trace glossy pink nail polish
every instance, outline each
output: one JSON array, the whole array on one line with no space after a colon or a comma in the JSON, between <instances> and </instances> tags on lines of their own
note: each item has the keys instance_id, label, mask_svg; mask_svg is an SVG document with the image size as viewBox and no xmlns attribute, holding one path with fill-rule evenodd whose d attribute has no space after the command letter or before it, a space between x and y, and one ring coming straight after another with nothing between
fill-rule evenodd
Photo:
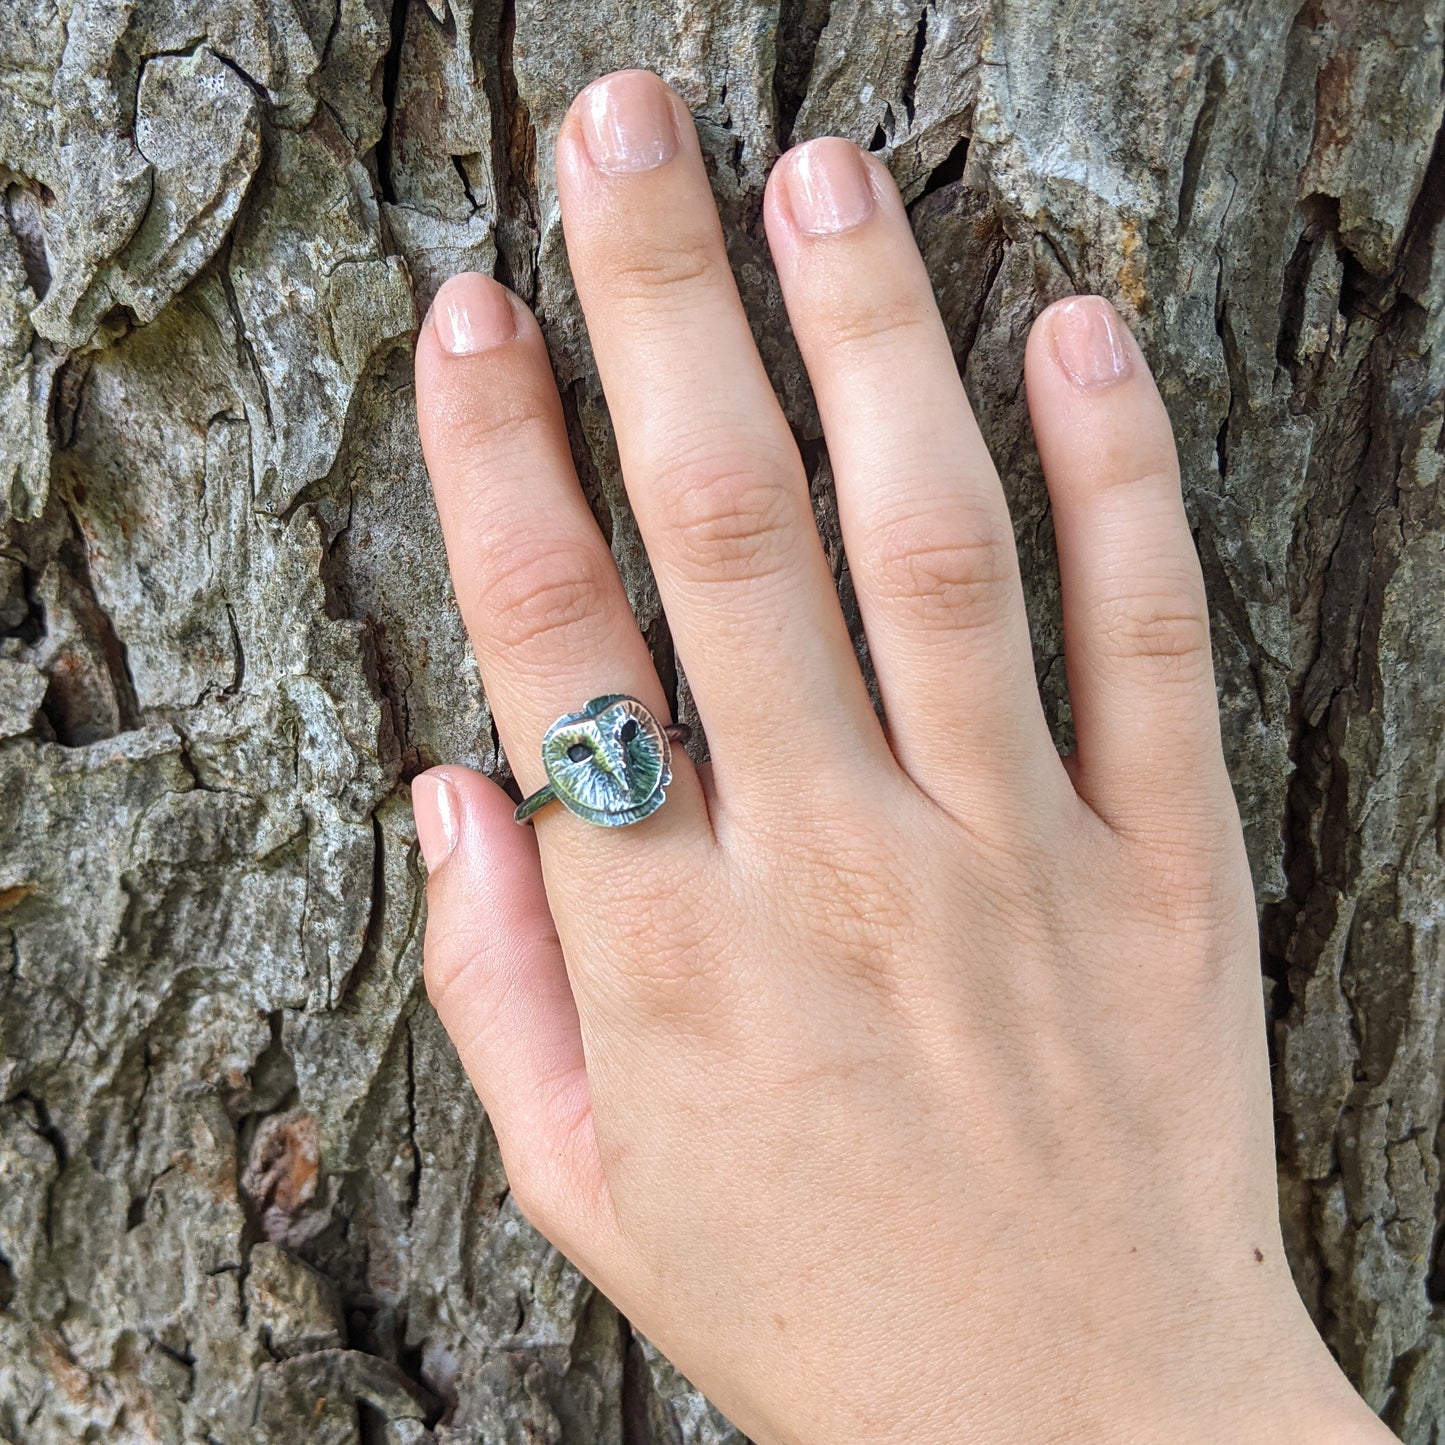
<instances>
[{"instance_id":1,"label":"glossy pink nail polish","mask_svg":"<svg viewBox=\"0 0 1445 1445\"><path fill-rule=\"evenodd\" d=\"M516 336L516 318L507 290L496 282L478 273L464 273L448 280L439 290L431 308L431 314L437 338L446 351L455 356L467 356L489 349Z\"/></svg>"},{"instance_id":2,"label":"glossy pink nail polish","mask_svg":"<svg viewBox=\"0 0 1445 1445\"><path fill-rule=\"evenodd\" d=\"M447 859L455 848L459 837L460 805L456 790L445 777L434 773L423 773L412 780L411 793L419 845L429 874L434 873Z\"/></svg>"},{"instance_id":3,"label":"glossy pink nail polish","mask_svg":"<svg viewBox=\"0 0 1445 1445\"><path fill-rule=\"evenodd\" d=\"M1060 365L1076 386L1084 390L1096 390L1116 384L1126 378L1132 370L1131 351L1121 322L1109 301L1097 296L1079 296L1060 303L1052 310L1049 318L1054 352Z\"/></svg>"},{"instance_id":4,"label":"glossy pink nail polish","mask_svg":"<svg viewBox=\"0 0 1445 1445\"><path fill-rule=\"evenodd\" d=\"M789 209L797 228L806 234L823 235L844 232L861 224L872 214L876 202L863 153L851 142L837 138L823 138L806 144L784 157L782 176Z\"/></svg>"},{"instance_id":5,"label":"glossy pink nail polish","mask_svg":"<svg viewBox=\"0 0 1445 1445\"><path fill-rule=\"evenodd\" d=\"M596 168L611 174L639 173L658 168L675 156L678 142L671 101L665 86L657 77L646 71L624 71L603 78L589 85L578 99L578 115L586 150Z\"/></svg>"}]
</instances>

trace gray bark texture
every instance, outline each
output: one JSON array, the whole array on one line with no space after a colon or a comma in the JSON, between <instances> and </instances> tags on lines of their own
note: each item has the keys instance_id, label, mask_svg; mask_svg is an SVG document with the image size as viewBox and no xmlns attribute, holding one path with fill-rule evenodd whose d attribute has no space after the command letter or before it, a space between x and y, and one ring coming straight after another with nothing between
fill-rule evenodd
<instances>
[{"instance_id":1,"label":"gray bark texture","mask_svg":"<svg viewBox=\"0 0 1445 1445\"><path fill-rule=\"evenodd\" d=\"M561 239L551 144L570 96L603 70L647 65L675 84L696 115L742 292L812 476L817 519L861 645L824 448L761 236L760 189L782 146L830 132L884 155L904 191L967 382L1008 487L1029 595L1040 686L1062 744L1069 732L1049 513L1020 393L1023 338L1042 305L1077 288L1109 294L1139 330L1177 425L1191 516L1212 600L1223 726L1258 883L1277 1092L1282 1213L1298 1284L1328 1340L1370 1401L1409 1442L1445 1441L1445 1261L1440 1252L1445 976L1445 513L1441 498L1445 163L1440 146L1445 0L377 0L6 0L0 35L0 1429L9 1445L81 1441L704 1445L741 1439L517 1213L488 1127L419 984L424 886L404 780L442 759L506 770L453 601L414 424L409 355L417 320L442 278L463 267L495 272L535 305L548 338L584 483L682 717L693 712L625 494Z\"/></svg>"}]
</instances>

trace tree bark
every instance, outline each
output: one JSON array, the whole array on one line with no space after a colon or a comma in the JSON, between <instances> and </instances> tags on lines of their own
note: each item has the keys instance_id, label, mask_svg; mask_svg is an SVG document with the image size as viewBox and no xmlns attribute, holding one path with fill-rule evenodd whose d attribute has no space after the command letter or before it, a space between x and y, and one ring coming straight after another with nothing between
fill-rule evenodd
<instances>
[{"instance_id":1,"label":"tree bark","mask_svg":"<svg viewBox=\"0 0 1445 1445\"><path fill-rule=\"evenodd\" d=\"M1282 1212L1300 1290L1347 1370L1406 1440L1427 1445L1445 1432L1445 1263L1437 1256L1445 1063L1445 549L1441 488L1445 166L1440 147L1445 0L896 0L232 0L14 0L0 24L0 409L0 1438L24 1445L70 1442L721 1442L739 1438L517 1214L487 1125L419 986L423 880L403 780L442 759L506 770L455 608L414 427L409 356L416 321L442 278L463 267L495 272L537 308L552 351L582 477L682 717L692 710L626 498L561 239L552 140L574 90L607 68L649 65L678 87L696 115L745 303L812 476L817 517L861 648L821 432L767 260L759 196L780 147L825 132L847 135L885 156L904 191L969 388L1006 481L1027 583L1041 689L1061 742L1069 737L1050 519L1018 384L1026 329L1043 304L1075 289L1107 293L1138 329L1173 415L1213 612L1224 729L1260 898L1278 1105Z\"/></svg>"}]
</instances>

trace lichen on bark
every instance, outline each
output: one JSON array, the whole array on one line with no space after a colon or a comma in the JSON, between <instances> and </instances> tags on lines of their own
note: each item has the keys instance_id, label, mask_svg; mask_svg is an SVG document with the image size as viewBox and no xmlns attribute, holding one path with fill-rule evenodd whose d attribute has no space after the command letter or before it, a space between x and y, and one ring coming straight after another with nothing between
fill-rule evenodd
<instances>
[{"instance_id":1,"label":"lichen on bark","mask_svg":"<svg viewBox=\"0 0 1445 1445\"><path fill-rule=\"evenodd\" d=\"M1405 1439L1427 1445L1445 1428L1445 1268L1440 1264L1445 730L1445 515L1442 511L1442 0L1201 0L677 0L233 0L16 0L0 23L0 1125L0 1437L16 1442L562 1441L710 1445L738 1436L517 1213L490 1132L419 986L423 880L403 783L441 759L506 772L452 598L411 412L409 353L415 324L444 276L469 266L499 274L536 308L552 351L580 473L682 717L693 713L631 514L561 240L550 145L570 96L602 70L649 65L675 85L696 116L742 294L810 470L819 525L863 651L821 433L765 254L760 189L782 146L825 133L846 134L886 158L904 191L967 384L1006 481L1028 588L1041 690L1062 742L1070 732L1049 514L1018 385L1023 337L1043 304L1075 288L1107 293L1136 326L1173 414L1211 604L1224 731L1259 891L1279 1116L1281 1199L1291 1257L1307 1303L1350 1374Z\"/></svg>"}]
</instances>

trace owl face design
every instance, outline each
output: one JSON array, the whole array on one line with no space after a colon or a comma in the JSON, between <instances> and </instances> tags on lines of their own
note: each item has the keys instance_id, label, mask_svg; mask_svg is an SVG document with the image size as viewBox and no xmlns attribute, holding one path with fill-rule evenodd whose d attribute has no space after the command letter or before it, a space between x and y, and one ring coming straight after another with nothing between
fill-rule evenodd
<instances>
[{"instance_id":1,"label":"owl face design","mask_svg":"<svg viewBox=\"0 0 1445 1445\"><path fill-rule=\"evenodd\" d=\"M644 705L627 695L610 695L590 700L582 710L559 719L544 735L542 750L544 769L557 797L567 809L590 822L608 826L621 826L645 819L665 801L664 789L670 781L670 742L660 723Z\"/></svg>"}]
</instances>

